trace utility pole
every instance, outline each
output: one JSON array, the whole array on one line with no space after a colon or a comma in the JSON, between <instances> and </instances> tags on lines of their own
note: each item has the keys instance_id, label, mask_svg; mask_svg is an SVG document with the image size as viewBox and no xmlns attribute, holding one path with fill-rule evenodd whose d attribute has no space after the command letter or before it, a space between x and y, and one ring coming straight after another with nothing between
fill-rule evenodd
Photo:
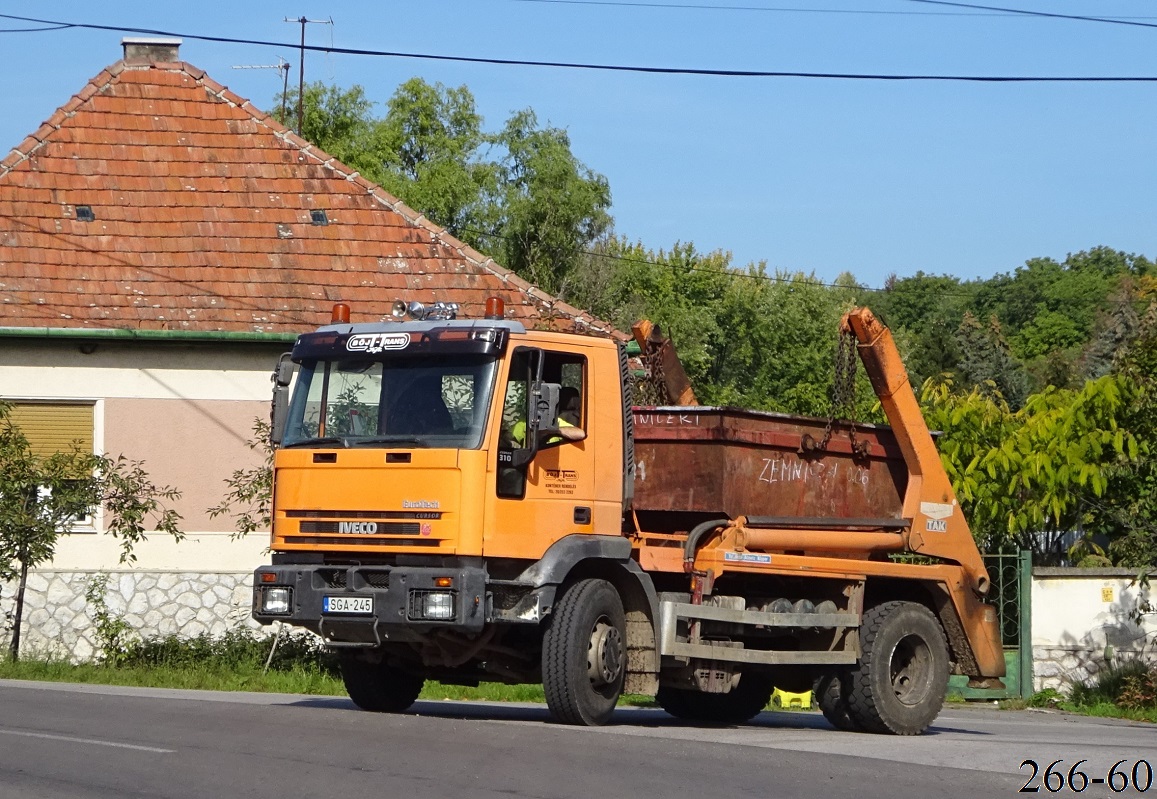
<instances>
[{"instance_id":1,"label":"utility pole","mask_svg":"<svg viewBox=\"0 0 1157 799\"><path fill-rule=\"evenodd\" d=\"M297 114L297 132L300 136L303 126L303 109L304 75L305 34L306 24L326 24L333 25L332 17L326 20L311 20L302 15L299 19L286 18L282 21L287 22L300 23L301 29L299 67L299 90Z\"/></svg>"},{"instance_id":2,"label":"utility pole","mask_svg":"<svg viewBox=\"0 0 1157 799\"><path fill-rule=\"evenodd\" d=\"M235 65L231 67L234 69L277 69L281 74L283 81L283 89L281 101L281 120L287 120L286 113L288 75L290 68L290 62L279 56L279 63L270 65Z\"/></svg>"}]
</instances>

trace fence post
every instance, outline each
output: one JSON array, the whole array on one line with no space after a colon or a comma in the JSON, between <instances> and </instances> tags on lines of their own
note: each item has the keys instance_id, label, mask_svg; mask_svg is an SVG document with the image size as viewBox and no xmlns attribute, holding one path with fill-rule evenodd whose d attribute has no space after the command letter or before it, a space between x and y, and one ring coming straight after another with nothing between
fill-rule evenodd
<instances>
[{"instance_id":1,"label":"fence post","mask_svg":"<svg viewBox=\"0 0 1157 799\"><path fill-rule=\"evenodd\" d=\"M1030 550L1021 550L1019 554L1019 577L1018 581L1019 603L1019 632L1020 684L1018 693L1023 698L1031 697L1034 693L1033 667L1034 663L1032 635L1032 554Z\"/></svg>"}]
</instances>

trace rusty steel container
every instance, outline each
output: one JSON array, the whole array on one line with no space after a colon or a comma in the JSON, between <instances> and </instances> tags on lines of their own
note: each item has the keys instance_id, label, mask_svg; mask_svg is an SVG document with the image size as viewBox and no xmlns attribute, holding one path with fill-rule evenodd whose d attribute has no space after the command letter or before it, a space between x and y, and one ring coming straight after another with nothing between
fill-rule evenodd
<instances>
[{"instance_id":1,"label":"rusty steel container","mask_svg":"<svg viewBox=\"0 0 1157 799\"><path fill-rule=\"evenodd\" d=\"M866 455L854 455L847 423L835 424L828 446L821 451L806 453L802 445L805 434L817 442L823 438L827 420L718 406L634 407L634 428L636 471L634 509L641 513L712 515L721 517L756 516L840 519L899 519L909 475L905 461L890 427L861 424L855 426L856 441L867 442Z\"/></svg>"}]
</instances>

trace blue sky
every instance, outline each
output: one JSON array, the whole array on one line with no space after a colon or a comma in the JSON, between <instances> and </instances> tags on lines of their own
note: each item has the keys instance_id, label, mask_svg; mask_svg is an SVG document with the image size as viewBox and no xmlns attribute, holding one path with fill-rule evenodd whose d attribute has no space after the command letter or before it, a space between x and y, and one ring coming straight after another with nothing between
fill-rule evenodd
<instances>
[{"instance_id":1,"label":"blue sky","mask_svg":"<svg viewBox=\"0 0 1157 799\"><path fill-rule=\"evenodd\" d=\"M363 87L382 106L399 83L413 76L471 89L490 130L519 108L532 107L542 121L568 130L577 156L611 182L617 232L655 249L690 240L701 250L730 250L736 265L765 260L771 270L814 272L823 281L849 270L871 287L918 270L974 278L1010 271L1032 256L1056 257L1102 244L1157 258L1157 159L1154 152L1157 83L982 84L656 75L306 53L306 79ZM619 4L509 0L459 0L202 3L135 2L95 4L41 0L34 4L0 1L0 13L65 21L281 42L287 46L267 47L184 40L181 57L267 109L281 86L277 70L238 70L231 67L291 61L296 82L298 27L284 17L334 20L334 24L308 26L307 44L458 56L711 69L911 74L1157 76L1157 29L976 12L904 0L640 0ZM0 151L15 146L100 70L120 57L122 32L73 29L52 32L0 34ZM1157 25L1157 6L1149 0L1009 0L995 5L1071 14L1124 17ZM2 30L31 26L0 19Z\"/></svg>"}]
</instances>

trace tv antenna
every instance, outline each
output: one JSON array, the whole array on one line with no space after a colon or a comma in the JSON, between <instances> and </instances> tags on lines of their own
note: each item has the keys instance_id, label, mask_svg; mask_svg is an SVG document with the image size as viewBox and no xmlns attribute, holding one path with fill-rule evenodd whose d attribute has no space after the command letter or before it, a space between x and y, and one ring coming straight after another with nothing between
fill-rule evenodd
<instances>
[{"instance_id":1,"label":"tv antenna","mask_svg":"<svg viewBox=\"0 0 1157 799\"><path fill-rule=\"evenodd\" d=\"M288 76L290 68L290 62L279 56L278 57L279 63L267 65L235 65L231 67L234 69L277 69L281 73L283 81L283 90L281 98L281 120L286 122L287 118L286 114L287 90Z\"/></svg>"},{"instance_id":2,"label":"tv antenna","mask_svg":"<svg viewBox=\"0 0 1157 799\"><path fill-rule=\"evenodd\" d=\"M303 124L304 65L305 47L305 33L307 24L325 24L334 25L332 17L325 20L312 20L302 16L296 19L287 17L282 21L286 22L299 23L301 28L299 67L299 89L297 115L297 134L301 135Z\"/></svg>"}]
</instances>

